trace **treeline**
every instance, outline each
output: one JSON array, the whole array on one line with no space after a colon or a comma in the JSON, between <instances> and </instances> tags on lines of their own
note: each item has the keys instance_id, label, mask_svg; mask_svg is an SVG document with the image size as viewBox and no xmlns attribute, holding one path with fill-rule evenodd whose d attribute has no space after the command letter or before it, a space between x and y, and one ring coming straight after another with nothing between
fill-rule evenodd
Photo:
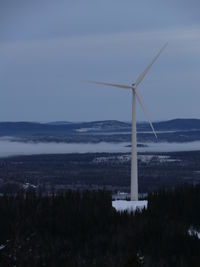
<instances>
[{"instance_id":1,"label":"treeline","mask_svg":"<svg viewBox=\"0 0 200 267\"><path fill-rule=\"evenodd\" d=\"M189 266L200 267L200 241L195 231L189 234L189 229L200 230L200 186L179 188L173 191L163 191L149 195L148 209L134 214L116 212L112 207L112 201L110 193L105 191L91 192L76 192L68 191L64 194L45 196L31 192L21 192L16 195L5 195L0 198L0 266L7 267L15 266L26 267L38 267L42 266L55 267L138 267L185 267Z\"/></svg>"}]
</instances>

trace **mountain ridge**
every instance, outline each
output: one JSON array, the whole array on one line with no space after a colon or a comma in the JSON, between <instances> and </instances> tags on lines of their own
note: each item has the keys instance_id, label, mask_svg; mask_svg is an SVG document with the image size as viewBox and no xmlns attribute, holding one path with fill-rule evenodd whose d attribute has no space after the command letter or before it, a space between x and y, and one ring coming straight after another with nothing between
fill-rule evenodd
<instances>
[{"instance_id":1,"label":"mountain ridge","mask_svg":"<svg viewBox=\"0 0 200 267\"><path fill-rule=\"evenodd\" d=\"M0 122L0 136L26 137L55 136L79 135L109 133L131 133L131 123L127 122L120 121L114 120L83 122L47 122L49 123L18 121L20 122ZM183 131L200 130L200 119L175 119L171 120L163 121L153 123L154 127L156 131ZM137 122L137 128L138 132L147 132L152 131L148 123L149 122Z\"/></svg>"}]
</instances>

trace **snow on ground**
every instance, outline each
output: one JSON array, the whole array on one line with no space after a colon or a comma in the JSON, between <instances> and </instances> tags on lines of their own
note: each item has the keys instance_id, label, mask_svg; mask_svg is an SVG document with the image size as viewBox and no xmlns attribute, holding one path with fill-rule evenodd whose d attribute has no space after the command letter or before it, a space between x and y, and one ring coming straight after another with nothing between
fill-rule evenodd
<instances>
[{"instance_id":1,"label":"snow on ground","mask_svg":"<svg viewBox=\"0 0 200 267\"><path fill-rule=\"evenodd\" d=\"M167 155L138 155L138 159L142 162L144 163L148 163L153 160L156 161L161 162L159 163L172 162L176 162L181 160L177 159L171 159L171 157Z\"/></svg>"},{"instance_id":2,"label":"snow on ground","mask_svg":"<svg viewBox=\"0 0 200 267\"><path fill-rule=\"evenodd\" d=\"M5 247L5 245L0 245L0 250L4 249Z\"/></svg>"},{"instance_id":3,"label":"snow on ground","mask_svg":"<svg viewBox=\"0 0 200 267\"><path fill-rule=\"evenodd\" d=\"M196 236L199 240L200 238L200 231L198 231L192 227L190 227L188 231L188 234L191 236Z\"/></svg>"},{"instance_id":4,"label":"snow on ground","mask_svg":"<svg viewBox=\"0 0 200 267\"><path fill-rule=\"evenodd\" d=\"M152 161L156 161L160 163L171 162L181 161L178 159L171 159L171 157L167 155L140 155L142 154L138 155L138 160L139 160L143 163L148 163ZM121 163L130 162L131 160L131 154L125 154L123 155L118 156L114 156L96 157L93 161L94 163L98 163L113 162L117 162Z\"/></svg>"},{"instance_id":5,"label":"snow on ground","mask_svg":"<svg viewBox=\"0 0 200 267\"><path fill-rule=\"evenodd\" d=\"M142 210L143 208L147 208L148 204L148 201L145 200L141 201L135 201L119 200L114 200L116 201L112 201L112 205L117 211L122 212L124 211L133 212L137 210Z\"/></svg>"},{"instance_id":6,"label":"snow on ground","mask_svg":"<svg viewBox=\"0 0 200 267\"><path fill-rule=\"evenodd\" d=\"M126 155L117 156L113 156L101 157L97 157L92 161L95 163L102 163L109 162L113 162L113 161L122 163L123 162L127 162L131 160L131 155L129 154L124 154Z\"/></svg>"},{"instance_id":7,"label":"snow on ground","mask_svg":"<svg viewBox=\"0 0 200 267\"><path fill-rule=\"evenodd\" d=\"M99 127L93 127L91 128L81 128L74 130L77 132L84 133L90 131L98 131L102 129Z\"/></svg>"},{"instance_id":8,"label":"snow on ground","mask_svg":"<svg viewBox=\"0 0 200 267\"><path fill-rule=\"evenodd\" d=\"M28 190L26 189L36 188L36 186L32 184L28 183L26 183L23 185L23 189Z\"/></svg>"}]
</instances>

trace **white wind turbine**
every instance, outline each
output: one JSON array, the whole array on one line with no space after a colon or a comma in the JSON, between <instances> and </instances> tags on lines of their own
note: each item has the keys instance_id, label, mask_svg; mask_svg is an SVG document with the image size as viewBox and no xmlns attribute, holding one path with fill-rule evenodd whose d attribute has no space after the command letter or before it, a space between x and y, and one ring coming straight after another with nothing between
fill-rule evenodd
<instances>
[{"instance_id":1,"label":"white wind turbine","mask_svg":"<svg viewBox=\"0 0 200 267\"><path fill-rule=\"evenodd\" d=\"M140 104L149 123L151 127L152 131L156 138L157 138L157 136L153 126L149 115L145 107L142 99L140 95L137 90L137 86L139 85L146 75L154 63L158 58L164 49L166 48L167 44L165 44L153 60L146 68L138 77L134 83L130 85L119 84L103 82L93 81L88 81L86 82L107 86L116 87L124 89L131 89L132 91L132 147L131 168L131 201L138 201L138 176L137 155L137 140L136 121L136 98L137 98Z\"/></svg>"}]
</instances>

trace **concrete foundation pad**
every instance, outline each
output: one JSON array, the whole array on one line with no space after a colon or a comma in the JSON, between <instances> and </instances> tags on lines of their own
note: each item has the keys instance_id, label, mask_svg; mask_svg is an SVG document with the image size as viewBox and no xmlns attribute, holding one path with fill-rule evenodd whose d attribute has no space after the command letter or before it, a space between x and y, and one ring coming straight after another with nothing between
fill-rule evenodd
<instances>
[{"instance_id":1,"label":"concrete foundation pad","mask_svg":"<svg viewBox=\"0 0 200 267\"><path fill-rule=\"evenodd\" d=\"M133 212L137 210L141 210L145 208L147 208L148 204L148 201L146 200L138 201L134 201L118 200L114 200L116 201L112 201L112 205L117 211L121 212L126 211Z\"/></svg>"}]
</instances>

